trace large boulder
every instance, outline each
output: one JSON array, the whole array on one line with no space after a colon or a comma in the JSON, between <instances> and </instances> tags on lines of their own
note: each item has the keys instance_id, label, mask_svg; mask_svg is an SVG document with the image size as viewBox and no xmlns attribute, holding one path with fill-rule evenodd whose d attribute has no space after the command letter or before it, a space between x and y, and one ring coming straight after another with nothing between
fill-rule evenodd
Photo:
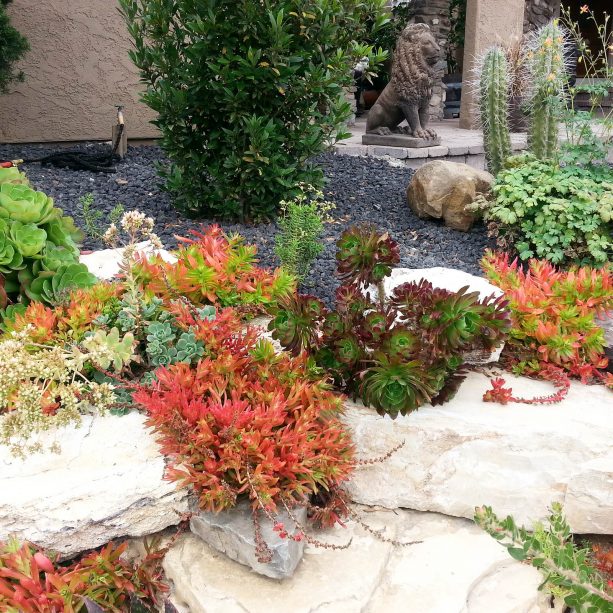
<instances>
[{"instance_id":1,"label":"large boulder","mask_svg":"<svg viewBox=\"0 0 613 613\"><path fill-rule=\"evenodd\" d=\"M313 535L324 542L340 545L351 543L347 549L335 550L306 545L304 559L292 578L276 581L258 575L215 550L194 535L185 535L178 540L165 557L164 569L173 586L173 601L179 609L197 613L349 613L357 612L382 613L401 611L405 613L518 613L543 613L550 611L545 595L537 590L542 578L537 570L513 560L502 546L468 520L412 511L392 511L358 508L366 524L390 539L409 544L403 546L381 541L350 520L346 528L337 528Z\"/></svg>"},{"instance_id":2,"label":"large boulder","mask_svg":"<svg viewBox=\"0 0 613 613\"><path fill-rule=\"evenodd\" d=\"M176 484L163 480L165 461L141 414L133 413L123 416L83 417L79 428L67 427L45 433L42 438L48 442L57 440L62 450L58 454L46 453L32 454L23 460L12 457L5 446L0 448L0 541L12 534L58 552L67 557L104 544L117 537L149 535L179 522L181 514L188 512L187 489L178 490Z\"/></svg>"},{"instance_id":3,"label":"large boulder","mask_svg":"<svg viewBox=\"0 0 613 613\"><path fill-rule=\"evenodd\" d=\"M587 386L573 382L567 397L561 403L553 405L498 404L482 402L482 395L490 386L486 375L471 372L451 402L435 407L425 406L410 415L393 420L359 404L348 402L344 419L351 431L360 459L380 457L403 442L403 446L384 462L358 467L347 488L350 496L356 502L390 508L408 508L468 518L473 517L475 506L490 505L500 515L512 514L518 522L528 526L547 517L552 501L562 502L573 532L613 534L613 448L611 444L611 411L613 395L602 386ZM544 396L553 392L552 385L545 382L504 375L516 395L524 397Z\"/></svg>"},{"instance_id":4,"label":"large boulder","mask_svg":"<svg viewBox=\"0 0 613 613\"><path fill-rule=\"evenodd\" d=\"M466 210L466 205L473 203L478 194L487 195L491 190L494 178L489 172L477 170L465 164L439 160L435 160L425 164L416 171L407 189L407 200L412 211L420 218L430 218L443 219L448 227L456 230L467 231L471 228L475 218L474 213Z\"/></svg>"}]
</instances>

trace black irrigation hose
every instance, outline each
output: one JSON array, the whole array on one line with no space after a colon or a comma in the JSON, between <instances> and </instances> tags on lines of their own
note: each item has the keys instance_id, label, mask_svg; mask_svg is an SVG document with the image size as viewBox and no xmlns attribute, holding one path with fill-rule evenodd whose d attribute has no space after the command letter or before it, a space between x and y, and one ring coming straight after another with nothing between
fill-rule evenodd
<instances>
[{"instance_id":1,"label":"black irrigation hose","mask_svg":"<svg viewBox=\"0 0 613 613\"><path fill-rule=\"evenodd\" d=\"M116 173L115 164L120 160L120 156L116 154L124 128L124 124L119 124L120 126L112 151L107 154L90 154L77 151L62 151L38 158L24 159L21 163L25 164L34 163L39 163L44 166L50 165L61 168L67 168L73 170L85 170L93 172L110 173Z\"/></svg>"}]
</instances>

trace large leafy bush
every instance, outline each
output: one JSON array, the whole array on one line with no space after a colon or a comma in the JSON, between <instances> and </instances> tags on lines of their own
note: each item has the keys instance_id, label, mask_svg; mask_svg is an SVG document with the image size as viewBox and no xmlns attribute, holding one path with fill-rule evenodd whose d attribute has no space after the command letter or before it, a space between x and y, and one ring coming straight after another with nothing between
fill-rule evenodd
<instances>
[{"instance_id":1,"label":"large leafy bush","mask_svg":"<svg viewBox=\"0 0 613 613\"><path fill-rule=\"evenodd\" d=\"M351 69L353 58L369 53L371 49L355 44L365 30L367 17L376 24L385 23L384 0L172 0L160 2L142 0L119 0L135 46L131 56L141 73L146 89L143 99L159 115L154 122L162 131L162 145L172 164L161 172L179 208L188 213L255 220L274 216L279 202L300 182L321 185L322 172L308 160L340 135L342 123L351 113L342 88L352 84Z\"/></svg>"},{"instance_id":2,"label":"large leafy bush","mask_svg":"<svg viewBox=\"0 0 613 613\"><path fill-rule=\"evenodd\" d=\"M25 37L11 25L6 6L13 0L0 0L0 94L7 93L10 83L24 80L24 72L14 69L14 65L29 49L29 45Z\"/></svg>"},{"instance_id":3,"label":"large leafy bush","mask_svg":"<svg viewBox=\"0 0 613 613\"><path fill-rule=\"evenodd\" d=\"M498 174L493 190L494 201L485 207L485 219L490 222L502 248L516 250L521 259L542 258L557 264L574 262L600 265L608 261L613 253L613 171L608 165L570 166L560 166L557 162L538 160L530 156L520 156L510 159L507 168Z\"/></svg>"},{"instance_id":4,"label":"large leafy bush","mask_svg":"<svg viewBox=\"0 0 613 613\"><path fill-rule=\"evenodd\" d=\"M296 295L280 300L269 327L284 347L295 353L306 351L332 378L336 386L360 398L379 412L393 417L410 412L429 402L444 402L454 393L462 378L460 369L466 353L476 350L490 351L502 342L509 324L504 300L492 296L481 300L477 292L468 292L466 287L456 293L434 287L428 281L397 286L389 300L384 297L383 282L399 259L398 245L387 235L367 227L347 229L338 241L338 274L344 284L337 290L337 310L328 310L320 300L312 296Z\"/></svg>"}]
</instances>

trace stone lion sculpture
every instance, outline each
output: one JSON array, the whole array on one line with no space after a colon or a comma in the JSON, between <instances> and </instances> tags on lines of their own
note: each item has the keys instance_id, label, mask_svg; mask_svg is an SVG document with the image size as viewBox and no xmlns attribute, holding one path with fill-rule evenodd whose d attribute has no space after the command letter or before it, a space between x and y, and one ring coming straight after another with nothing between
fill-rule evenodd
<instances>
[{"instance_id":1,"label":"stone lion sculpture","mask_svg":"<svg viewBox=\"0 0 613 613\"><path fill-rule=\"evenodd\" d=\"M368 114L366 132L374 134L385 135L399 133L423 139L435 139L437 136L434 130L428 128L428 112L436 66L441 56L441 50L428 26L424 24L410 24L405 27L397 42L391 72L391 79ZM409 127L398 127L405 118Z\"/></svg>"}]
</instances>

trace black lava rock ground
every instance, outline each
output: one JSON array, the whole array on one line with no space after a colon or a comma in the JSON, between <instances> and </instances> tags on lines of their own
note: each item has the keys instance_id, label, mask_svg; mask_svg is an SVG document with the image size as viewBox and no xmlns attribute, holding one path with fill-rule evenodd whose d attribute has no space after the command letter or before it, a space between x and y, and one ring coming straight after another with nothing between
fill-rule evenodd
<instances>
[{"instance_id":1,"label":"black lava rock ground","mask_svg":"<svg viewBox=\"0 0 613 613\"><path fill-rule=\"evenodd\" d=\"M386 160L345 156L328 153L318 157L326 176L326 198L335 202L334 223L327 224L323 241L325 249L314 264L313 269L304 289L323 298L329 302L338 283L335 277L335 243L343 230L354 223L369 222L386 231L400 244L401 266L416 268L440 266L455 268L474 274L480 275L479 261L486 246L490 245L483 226L479 224L467 233L451 230L439 222L420 220L407 207L405 192L413 172L409 168L392 166ZM46 192L67 215L72 215L79 226L84 227L80 197L91 192L95 199L95 209L101 211L106 223L110 211L118 203L122 203L126 210L137 209L156 219L156 231L167 248L176 247L175 235L185 236L190 228L197 228L212 221L186 219L173 208L169 195L161 189L154 164L165 159L158 146L131 147L125 160L118 164L116 173L108 174L69 170L27 163L23 168L35 188ZM238 232L257 245L261 264L267 266L278 265L274 252L275 223L253 226L223 223L225 231ZM0 159L32 158L59 150L43 146L0 145ZM83 144L76 148L88 152L108 151L104 146ZM100 241L87 237L83 249L102 248Z\"/></svg>"}]
</instances>

